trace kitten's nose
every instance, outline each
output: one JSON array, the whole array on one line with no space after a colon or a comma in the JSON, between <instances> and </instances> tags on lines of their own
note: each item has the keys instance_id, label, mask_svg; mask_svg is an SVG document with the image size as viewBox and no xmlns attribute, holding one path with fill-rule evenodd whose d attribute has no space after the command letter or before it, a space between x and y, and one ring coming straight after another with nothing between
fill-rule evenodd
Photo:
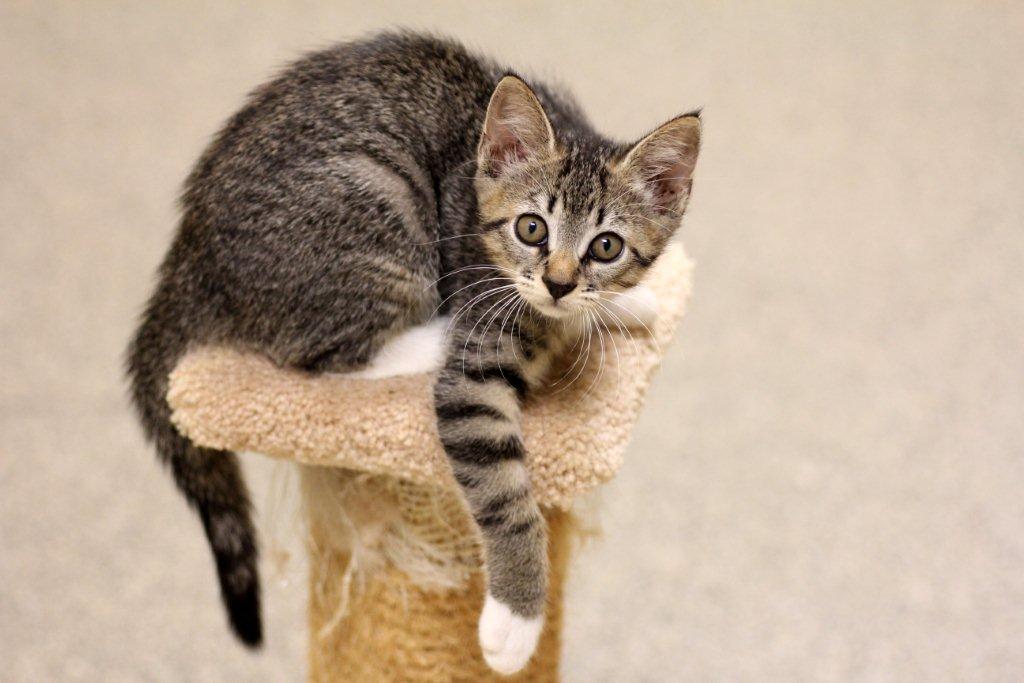
<instances>
[{"instance_id":1,"label":"kitten's nose","mask_svg":"<svg viewBox=\"0 0 1024 683\"><path fill-rule=\"evenodd\" d=\"M552 297L554 301L556 301L571 292L577 286L576 282L570 282L564 283L555 281L550 279L546 276L542 276L542 280Z\"/></svg>"}]
</instances>

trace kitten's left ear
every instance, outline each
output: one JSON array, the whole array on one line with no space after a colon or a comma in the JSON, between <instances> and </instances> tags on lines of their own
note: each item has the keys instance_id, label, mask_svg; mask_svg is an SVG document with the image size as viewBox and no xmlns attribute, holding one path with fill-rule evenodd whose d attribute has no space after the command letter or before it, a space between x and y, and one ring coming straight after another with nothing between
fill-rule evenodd
<instances>
[{"instance_id":1,"label":"kitten's left ear","mask_svg":"<svg viewBox=\"0 0 1024 683\"><path fill-rule=\"evenodd\" d=\"M625 174L628 180L648 195L653 205L662 213L681 213L685 208L692 184L692 176L696 163L700 145L701 123L698 114L687 114L667 122L634 145L619 167L621 173Z\"/></svg>"},{"instance_id":2,"label":"kitten's left ear","mask_svg":"<svg viewBox=\"0 0 1024 683\"><path fill-rule=\"evenodd\" d=\"M509 168L554 149L554 133L541 104L531 88L521 79L513 75L507 75L499 82L490 99L478 148L478 169L486 176L499 177Z\"/></svg>"}]
</instances>

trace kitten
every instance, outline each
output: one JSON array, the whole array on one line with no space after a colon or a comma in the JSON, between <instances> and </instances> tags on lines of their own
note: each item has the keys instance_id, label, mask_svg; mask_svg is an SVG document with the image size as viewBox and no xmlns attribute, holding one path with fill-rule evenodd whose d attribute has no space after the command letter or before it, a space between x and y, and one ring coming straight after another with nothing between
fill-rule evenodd
<instances>
[{"instance_id":1,"label":"kitten","mask_svg":"<svg viewBox=\"0 0 1024 683\"><path fill-rule=\"evenodd\" d=\"M199 514L216 560L223 598L235 633L249 646L261 643L256 546L249 501L234 454L193 445L172 427L165 397L169 372L190 346L224 342L264 354L280 365L314 372L364 370L385 344L439 312L452 316L434 395L439 434L484 542L488 591L480 623L480 644L491 667L510 674L526 665L541 630L547 587L546 529L531 493L519 423L520 405L544 380L552 360L602 308L602 296L638 285L682 220L701 137L697 113L675 118L634 144L618 144L596 133L574 101L564 93L526 81L450 41L409 33L389 33L308 55L257 91L211 143L186 182L181 222L127 355L132 394L144 428L186 498Z\"/></svg>"}]
</instances>

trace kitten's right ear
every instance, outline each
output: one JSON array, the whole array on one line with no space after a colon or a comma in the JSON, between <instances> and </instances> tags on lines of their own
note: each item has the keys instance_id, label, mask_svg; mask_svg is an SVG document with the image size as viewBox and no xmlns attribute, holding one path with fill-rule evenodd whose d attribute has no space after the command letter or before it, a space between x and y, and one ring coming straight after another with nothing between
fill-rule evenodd
<instances>
[{"instance_id":1,"label":"kitten's right ear","mask_svg":"<svg viewBox=\"0 0 1024 683\"><path fill-rule=\"evenodd\" d=\"M481 174L498 178L510 167L553 150L555 143L553 130L540 102L530 87L520 78L508 74L499 82L490 99L477 153L478 170Z\"/></svg>"},{"instance_id":2,"label":"kitten's right ear","mask_svg":"<svg viewBox=\"0 0 1024 683\"><path fill-rule=\"evenodd\" d=\"M675 118L663 125L634 145L620 166L621 172L648 197L651 204L660 212L682 214L688 200L692 183L692 178L700 146L701 124L699 113L691 113Z\"/></svg>"}]
</instances>

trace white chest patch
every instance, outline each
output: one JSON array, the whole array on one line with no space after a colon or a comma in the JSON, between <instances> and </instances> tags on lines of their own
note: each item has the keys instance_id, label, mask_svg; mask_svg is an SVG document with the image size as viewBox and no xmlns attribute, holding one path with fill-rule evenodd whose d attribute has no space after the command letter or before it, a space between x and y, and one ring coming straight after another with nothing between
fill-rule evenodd
<instances>
[{"instance_id":1,"label":"white chest patch","mask_svg":"<svg viewBox=\"0 0 1024 683\"><path fill-rule=\"evenodd\" d=\"M433 319L427 323L404 331L388 342L365 368L346 374L350 378L373 379L433 372L441 368L445 354L445 332L450 321L449 316L441 316ZM609 295L606 299L620 324L631 328L642 329L653 324L657 316L657 301L653 291L643 284L619 294ZM614 326L615 320L608 319L608 324Z\"/></svg>"},{"instance_id":2,"label":"white chest patch","mask_svg":"<svg viewBox=\"0 0 1024 683\"><path fill-rule=\"evenodd\" d=\"M450 320L446 315L432 319L428 323L405 330L387 343L366 367L348 374L349 377L364 379L379 379L389 377L432 372L438 370L443 363L445 350L444 333Z\"/></svg>"}]
</instances>

